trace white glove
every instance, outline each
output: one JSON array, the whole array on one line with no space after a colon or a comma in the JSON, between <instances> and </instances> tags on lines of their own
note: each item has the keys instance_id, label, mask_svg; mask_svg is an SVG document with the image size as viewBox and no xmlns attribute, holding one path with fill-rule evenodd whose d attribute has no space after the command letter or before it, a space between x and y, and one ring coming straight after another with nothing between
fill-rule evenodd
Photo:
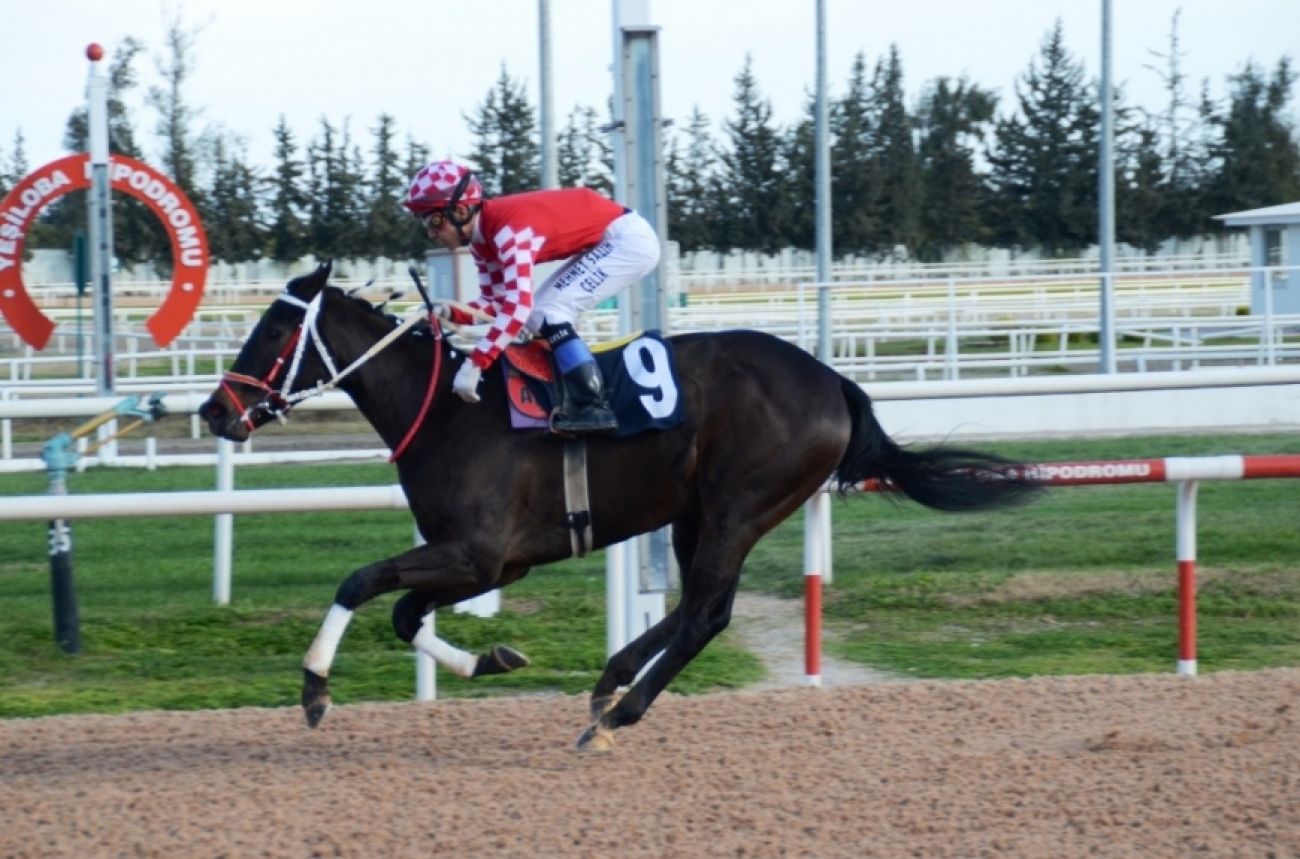
<instances>
[{"instance_id":1,"label":"white glove","mask_svg":"<svg viewBox=\"0 0 1300 859\"><path fill-rule=\"evenodd\" d=\"M471 360L467 358L462 365L454 378L453 391L468 403L478 403L480 399L477 390L481 375L481 369Z\"/></svg>"},{"instance_id":2,"label":"white glove","mask_svg":"<svg viewBox=\"0 0 1300 859\"><path fill-rule=\"evenodd\" d=\"M452 309L450 305L445 302L440 301L436 301L431 304L430 315L444 321L450 321L452 317Z\"/></svg>"}]
</instances>

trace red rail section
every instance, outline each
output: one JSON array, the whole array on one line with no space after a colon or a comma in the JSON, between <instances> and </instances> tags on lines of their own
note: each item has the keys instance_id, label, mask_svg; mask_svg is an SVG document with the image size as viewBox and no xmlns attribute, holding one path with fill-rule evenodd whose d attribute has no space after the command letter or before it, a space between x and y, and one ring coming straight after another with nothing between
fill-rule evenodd
<instances>
[{"instance_id":1,"label":"red rail section","mask_svg":"<svg viewBox=\"0 0 1300 859\"><path fill-rule=\"evenodd\" d=\"M1195 504L1198 481L1285 478L1300 478L1300 455L1208 456L1106 461L1045 463L1029 466L1027 473L1049 486L1085 486L1166 482L1179 483L1176 506L1176 550L1179 608L1178 674L1196 675L1196 519ZM829 527L830 506L823 503L826 494L820 493L805 504L805 541L818 545L805 546L806 643L805 647L806 681L811 685L820 685L821 620L821 583L830 565ZM864 491L881 491L882 487L870 480L858 487Z\"/></svg>"}]
</instances>

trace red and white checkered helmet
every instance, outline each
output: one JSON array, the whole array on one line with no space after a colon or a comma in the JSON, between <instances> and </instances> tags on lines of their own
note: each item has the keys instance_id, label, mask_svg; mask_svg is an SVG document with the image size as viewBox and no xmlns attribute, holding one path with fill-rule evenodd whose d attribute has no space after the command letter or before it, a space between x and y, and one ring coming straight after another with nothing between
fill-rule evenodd
<instances>
[{"instance_id":1,"label":"red and white checkered helmet","mask_svg":"<svg viewBox=\"0 0 1300 859\"><path fill-rule=\"evenodd\" d=\"M409 186L403 205L416 215L423 215L434 210L460 204L473 205L482 202L483 192L481 183L467 167L450 160L443 160L429 163L417 173Z\"/></svg>"}]
</instances>

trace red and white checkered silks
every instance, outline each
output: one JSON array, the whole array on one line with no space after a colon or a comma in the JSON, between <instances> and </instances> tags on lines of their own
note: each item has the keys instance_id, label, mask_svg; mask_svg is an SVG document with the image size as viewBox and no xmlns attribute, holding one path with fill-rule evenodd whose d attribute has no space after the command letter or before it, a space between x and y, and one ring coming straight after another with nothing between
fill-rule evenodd
<instances>
[{"instance_id":1,"label":"red and white checkered silks","mask_svg":"<svg viewBox=\"0 0 1300 859\"><path fill-rule=\"evenodd\" d=\"M493 316L495 320L470 357L483 370L492 364L505 346L527 325L536 329L545 304L559 300L576 302L574 306L593 304L644 275L644 267L637 261L627 273L611 274L599 293L560 297L534 285L534 266L540 263L581 258L606 240L614 241L606 252L615 258L630 250L633 257L644 256L635 248L623 248L623 239L612 240L607 233L615 222L621 223L626 211L621 205L583 187L523 193L490 199L482 205L470 247L479 272L480 295L469 303L474 308ZM648 224L643 224L653 246L654 263L658 254L658 242Z\"/></svg>"},{"instance_id":2,"label":"red and white checkered silks","mask_svg":"<svg viewBox=\"0 0 1300 859\"><path fill-rule=\"evenodd\" d=\"M447 204L456 185L465 174L469 172L469 168L450 160L443 160L428 164L417 173L410 185L403 205L417 215L422 215ZM471 205L482 202L482 185L475 176L470 180L457 203Z\"/></svg>"},{"instance_id":3,"label":"red and white checkered silks","mask_svg":"<svg viewBox=\"0 0 1300 859\"><path fill-rule=\"evenodd\" d=\"M484 370L491 365L502 351L519 333L530 316L533 305L533 268L546 238L535 234L531 228L526 227L517 232L507 224L492 237L495 258L480 257L476 249L470 246L478 264L481 295L469 303L477 310L494 315L493 321L487 333L476 346L470 358Z\"/></svg>"}]
</instances>

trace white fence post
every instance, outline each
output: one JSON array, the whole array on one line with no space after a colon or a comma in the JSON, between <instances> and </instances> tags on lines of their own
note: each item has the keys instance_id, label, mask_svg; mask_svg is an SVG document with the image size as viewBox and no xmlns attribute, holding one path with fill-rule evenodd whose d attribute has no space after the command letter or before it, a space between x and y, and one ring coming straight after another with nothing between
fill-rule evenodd
<instances>
[{"instance_id":1,"label":"white fence post","mask_svg":"<svg viewBox=\"0 0 1300 859\"><path fill-rule=\"evenodd\" d=\"M231 597L232 561L233 551L233 513L217 513L215 519L215 549L213 594L217 605L228 605ZM232 491L234 487L233 443L226 439L217 439L217 451L216 488L218 492Z\"/></svg>"}]
</instances>

